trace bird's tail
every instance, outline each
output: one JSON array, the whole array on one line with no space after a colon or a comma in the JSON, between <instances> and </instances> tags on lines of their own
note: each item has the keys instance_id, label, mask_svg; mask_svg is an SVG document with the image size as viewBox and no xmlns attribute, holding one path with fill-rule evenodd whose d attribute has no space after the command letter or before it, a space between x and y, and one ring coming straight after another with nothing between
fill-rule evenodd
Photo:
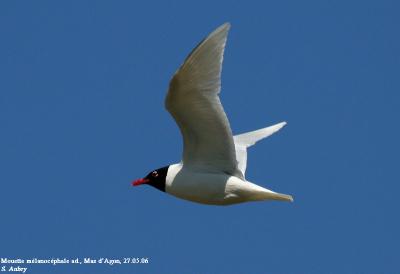
<instances>
[{"instance_id":1,"label":"bird's tail","mask_svg":"<svg viewBox=\"0 0 400 274\"><path fill-rule=\"evenodd\" d=\"M250 184L250 189L251 189L249 197L253 200L257 201L264 200L269 200L286 201L293 202L293 198L291 195L279 193L273 191L256 184L247 181L248 184Z\"/></svg>"},{"instance_id":2,"label":"bird's tail","mask_svg":"<svg viewBox=\"0 0 400 274\"><path fill-rule=\"evenodd\" d=\"M269 196L269 199L274 200L284 201L288 201L293 202L293 197L290 195L278 193L274 193L273 195Z\"/></svg>"},{"instance_id":3,"label":"bird's tail","mask_svg":"<svg viewBox=\"0 0 400 274\"><path fill-rule=\"evenodd\" d=\"M257 193L259 194L255 195L257 197L256 200L269 200L284 201L293 202L293 197L290 195L278 193L268 190L266 191L261 192L263 193ZM266 190L265 188L264 190Z\"/></svg>"}]
</instances>

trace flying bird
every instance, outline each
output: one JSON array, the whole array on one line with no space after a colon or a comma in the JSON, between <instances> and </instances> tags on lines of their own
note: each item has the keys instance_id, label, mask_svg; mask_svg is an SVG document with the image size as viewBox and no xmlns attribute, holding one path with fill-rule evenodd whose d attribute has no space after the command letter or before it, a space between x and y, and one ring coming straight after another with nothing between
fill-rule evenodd
<instances>
[{"instance_id":1,"label":"flying bird","mask_svg":"<svg viewBox=\"0 0 400 274\"><path fill-rule=\"evenodd\" d=\"M292 196L275 192L250 182L245 179L247 156L247 148L253 145L258 141L271 135L285 126L287 122L282 122L265 128L233 136L228 119L218 96L221 86L221 75L223 55L230 24L225 23L210 34L194 48L170 81L169 88L165 101L165 106L176 122L181 132L183 139L183 157L180 163L172 164L152 171L145 177L132 182L133 186L146 184L179 198L203 204L218 205L230 205L244 202L270 200L293 201Z\"/></svg>"}]
</instances>

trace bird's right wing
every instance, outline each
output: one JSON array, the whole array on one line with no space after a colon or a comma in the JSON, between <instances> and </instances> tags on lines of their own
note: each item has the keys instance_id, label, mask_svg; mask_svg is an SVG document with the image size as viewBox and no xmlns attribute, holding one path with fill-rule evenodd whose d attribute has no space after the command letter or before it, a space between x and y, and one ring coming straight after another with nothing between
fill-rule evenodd
<instances>
[{"instance_id":1,"label":"bird's right wing","mask_svg":"<svg viewBox=\"0 0 400 274\"><path fill-rule=\"evenodd\" d=\"M215 30L198 45L189 55L171 80L169 90L165 102L166 107L175 120L181 131L184 145L182 162L184 166L207 172L222 172L236 176L243 177L238 170L232 132L227 118L218 95L220 91L223 55L230 24L226 23Z\"/></svg>"}]
</instances>

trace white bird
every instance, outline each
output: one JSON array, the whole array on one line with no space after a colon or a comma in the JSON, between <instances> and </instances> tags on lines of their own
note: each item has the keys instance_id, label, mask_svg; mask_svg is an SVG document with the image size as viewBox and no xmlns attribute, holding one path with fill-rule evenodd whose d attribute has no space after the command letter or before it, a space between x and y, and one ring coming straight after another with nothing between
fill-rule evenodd
<instances>
[{"instance_id":1,"label":"white bird","mask_svg":"<svg viewBox=\"0 0 400 274\"><path fill-rule=\"evenodd\" d=\"M174 118L180 129L183 139L183 158L181 162L154 170L144 178L134 181L133 186L147 184L176 197L203 204L220 205L228 205L251 201L273 200L294 201L290 195L280 194L245 180L245 174L247 158L247 148L253 145L258 141L271 135L285 126L287 122L282 122L275 125L254 131L233 136L230 125L219 98L223 55L230 24L225 23L214 31L199 44L189 55L170 81L169 89L165 102L166 108Z\"/></svg>"}]
</instances>

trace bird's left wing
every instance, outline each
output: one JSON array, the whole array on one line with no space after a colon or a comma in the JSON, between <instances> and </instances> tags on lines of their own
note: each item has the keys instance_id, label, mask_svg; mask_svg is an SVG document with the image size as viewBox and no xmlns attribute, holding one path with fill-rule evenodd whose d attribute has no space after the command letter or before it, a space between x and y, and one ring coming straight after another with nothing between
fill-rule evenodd
<instances>
[{"instance_id":1,"label":"bird's left wing","mask_svg":"<svg viewBox=\"0 0 400 274\"><path fill-rule=\"evenodd\" d=\"M221 70L225 45L230 25L226 23L215 30L198 45L189 55L171 80L165 103L167 109L174 118L180 129L183 139L184 146L183 153L183 166L207 172L223 172L236 176L243 177L237 167L234 142L229 122L222 106L218 95L220 91L221 81Z\"/></svg>"},{"instance_id":2,"label":"bird's left wing","mask_svg":"<svg viewBox=\"0 0 400 274\"><path fill-rule=\"evenodd\" d=\"M260 140L270 136L279 130L286 125L286 122L282 122L265 128L237 135L234 136L234 140L236 152L236 156L238 163L238 168L244 176L245 174L247 163L247 148L255 144Z\"/></svg>"}]
</instances>

